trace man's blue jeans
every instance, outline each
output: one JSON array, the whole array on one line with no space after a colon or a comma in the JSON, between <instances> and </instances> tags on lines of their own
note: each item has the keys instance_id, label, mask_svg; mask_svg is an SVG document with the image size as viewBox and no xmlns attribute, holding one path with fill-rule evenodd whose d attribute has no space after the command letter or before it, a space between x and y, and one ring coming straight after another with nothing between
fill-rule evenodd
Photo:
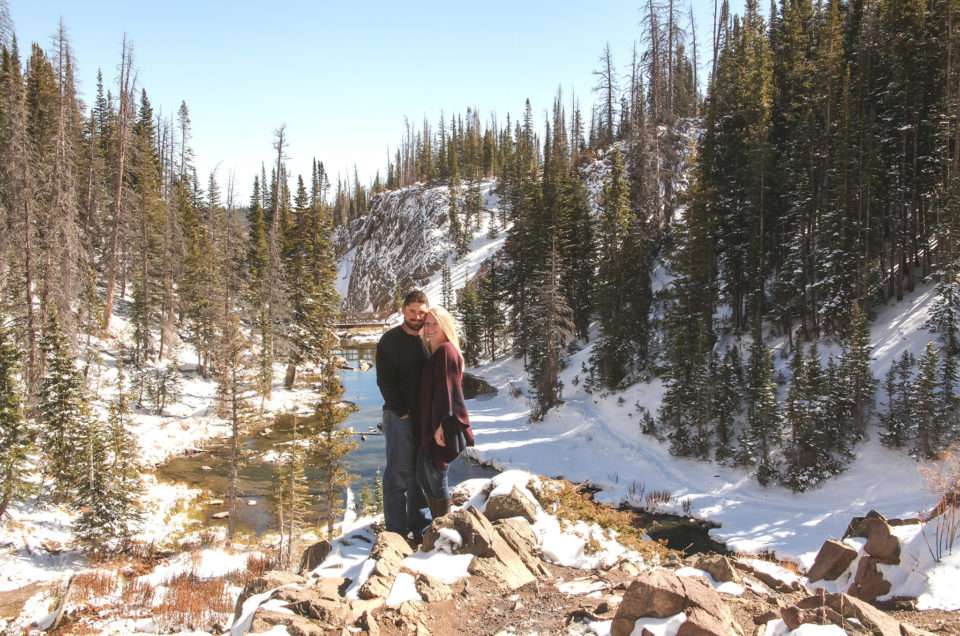
<instances>
[{"instance_id":1,"label":"man's blue jeans","mask_svg":"<svg viewBox=\"0 0 960 636\"><path fill-rule=\"evenodd\" d=\"M420 448L415 428L415 423L412 418L400 418L388 409L383 409L384 432L386 444L386 465L382 481L385 530L406 537L409 532L421 535L430 522L429 511L425 497L416 479L417 467L417 458Z\"/></svg>"}]
</instances>

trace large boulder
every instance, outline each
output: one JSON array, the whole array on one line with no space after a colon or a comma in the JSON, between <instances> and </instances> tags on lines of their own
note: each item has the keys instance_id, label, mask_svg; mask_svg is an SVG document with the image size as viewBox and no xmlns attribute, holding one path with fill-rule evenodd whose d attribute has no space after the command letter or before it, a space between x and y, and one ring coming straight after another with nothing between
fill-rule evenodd
<instances>
[{"instance_id":1,"label":"large boulder","mask_svg":"<svg viewBox=\"0 0 960 636\"><path fill-rule=\"evenodd\" d=\"M611 627L611 636L626 636L632 633L637 620L643 618L666 618L682 612L688 617L678 633L687 635L720 636L743 635L742 630L729 609L714 589L700 577L680 577L670 570L654 569L643 572L631 583L618 609Z\"/></svg>"},{"instance_id":2,"label":"large boulder","mask_svg":"<svg viewBox=\"0 0 960 636\"><path fill-rule=\"evenodd\" d=\"M856 549L840 541L831 539L825 542L818 553L808 573L808 581L812 583L821 580L835 580L846 570L856 557L858 553Z\"/></svg>"},{"instance_id":3,"label":"large boulder","mask_svg":"<svg viewBox=\"0 0 960 636\"><path fill-rule=\"evenodd\" d=\"M461 546L455 550L459 554L472 554L476 556L488 556L496 531L484 515L474 508L468 508L454 511L432 522L425 532L422 544L423 551L429 551L434 550L442 529L450 529L456 531L461 540Z\"/></svg>"},{"instance_id":4,"label":"large boulder","mask_svg":"<svg viewBox=\"0 0 960 636\"><path fill-rule=\"evenodd\" d=\"M358 596L362 599L386 598L389 594L396 576L401 571L403 559L412 554L412 550L404 538L394 532L381 532L371 550L369 558L376 561L373 570L358 592Z\"/></svg>"},{"instance_id":5,"label":"large boulder","mask_svg":"<svg viewBox=\"0 0 960 636\"><path fill-rule=\"evenodd\" d=\"M285 613L263 610L256 611L248 633L255 634L273 631L275 626L282 626L290 636L324 636L328 631L309 619L296 614Z\"/></svg>"},{"instance_id":6,"label":"large boulder","mask_svg":"<svg viewBox=\"0 0 960 636\"><path fill-rule=\"evenodd\" d=\"M252 596L289 584L303 584L307 582L305 578L292 572L279 570L275 570L266 572L261 576L247 582L238 597L235 608L234 616L234 620L238 620L242 612L244 602Z\"/></svg>"},{"instance_id":7,"label":"large boulder","mask_svg":"<svg viewBox=\"0 0 960 636\"><path fill-rule=\"evenodd\" d=\"M536 522L536 508L534 503L515 486L514 486L509 494L495 495L489 498L486 506L484 515L492 522L502 519L517 517L522 517L532 524Z\"/></svg>"},{"instance_id":8,"label":"large boulder","mask_svg":"<svg viewBox=\"0 0 960 636\"><path fill-rule=\"evenodd\" d=\"M879 636L902 636L909 634L932 636L930 633L901 622L864 601L845 594L821 594L801 599L793 608L785 608L784 612L791 617L790 621L785 620L792 631L801 624L835 624L851 634L863 633ZM796 617L801 617L800 623L796 622Z\"/></svg>"},{"instance_id":9,"label":"large boulder","mask_svg":"<svg viewBox=\"0 0 960 636\"><path fill-rule=\"evenodd\" d=\"M541 580L545 580L551 576L539 555L536 539L528 523L524 519L510 518L496 521L493 525L498 533L517 554L528 569Z\"/></svg>"},{"instance_id":10,"label":"large boulder","mask_svg":"<svg viewBox=\"0 0 960 636\"><path fill-rule=\"evenodd\" d=\"M299 574L309 573L323 562L332 551L332 546L328 541L324 540L314 544L305 550L302 556L298 571Z\"/></svg>"},{"instance_id":11,"label":"large boulder","mask_svg":"<svg viewBox=\"0 0 960 636\"><path fill-rule=\"evenodd\" d=\"M884 577L877 566L881 562L871 556L863 556L860 561L853 581L847 590L847 594L865 601L875 601L879 596L889 593L891 585Z\"/></svg>"},{"instance_id":12,"label":"large boulder","mask_svg":"<svg viewBox=\"0 0 960 636\"><path fill-rule=\"evenodd\" d=\"M725 556L718 554L698 554L690 560L691 566L709 573L714 580L721 583L726 582L740 583L741 579L729 560Z\"/></svg>"}]
</instances>

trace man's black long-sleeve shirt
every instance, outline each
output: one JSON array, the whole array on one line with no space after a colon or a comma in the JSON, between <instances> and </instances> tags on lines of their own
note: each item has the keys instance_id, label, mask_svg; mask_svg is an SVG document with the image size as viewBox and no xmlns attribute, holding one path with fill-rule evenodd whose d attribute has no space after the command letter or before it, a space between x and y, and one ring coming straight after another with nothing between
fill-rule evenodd
<instances>
[{"instance_id":1,"label":"man's black long-sleeve shirt","mask_svg":"<svg viewBox=\"0 0 960 636\"><path fill-rule=\"evenodd\" d=\"M385 401L385 407L400 418L415 411L419 398L420 378L425 356L420 337L406 333L401 325L390 330L382 336L377 345L375 363L378 386Z\"/></svg>"}]
</instances>

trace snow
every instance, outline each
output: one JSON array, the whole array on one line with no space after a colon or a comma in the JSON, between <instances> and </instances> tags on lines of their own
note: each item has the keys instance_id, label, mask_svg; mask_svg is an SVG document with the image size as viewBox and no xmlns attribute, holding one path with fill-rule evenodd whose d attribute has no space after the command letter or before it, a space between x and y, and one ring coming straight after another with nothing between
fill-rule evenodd
<instances>
[{"instance_id":1,"label":"snow","mask_svg":"<svg viewBox=\"0 0 960 636\"><path fill-rule=\"evenodd\" d=\"M466 454L505 471L491 481L473 479L458 486L481 511L489 494L509 493L515 488L534 500L528 486L537 473L599 488L595 498L602 502L658 506L664 511L695 516L720 524L710 534L730 549L747 553L771 551L808 569L824 540L841 537L852 517L876 510L888 517L913 517L932 503L916 460L882 446L873 428L850 468L818 489L798 494L778 487L764 487L743 470L670 456L667 443L640 433L641 409L655 414L664 389L658 378L610 395L585 393L579 373L592 352L589 345L574 354L562 376L564 404L533 425L529 420L528 386L520 360L503 358L470 370L498 388L498 393L467 402L477 443ZM14 503L0 530L0 591L14 590L35 582L55 583L88 566L85 556L71 548L70 511L32 503ZM228 432L228 425L214 413L215 384L194 372L193 352L185 345L178 350L183 373L182 400L159 415L136 413L135 428L145 465L152 466ZM901 564L879 566L893 586L889 596L917 596L919 608L960 609L960 549L936 562L930 551L935 525L897 527L902 543ZM932 285L923 285L901 303L879 308L871 336L874 376L882 380L890 364L908 350L918 357L932 335L922 329L936 296ZM603 532L582 522L562 524L537 506L537 521L532 527L546 559L573 567L591 568L634 557ZM199 493L179 484L163 484L147 473L145 499L148 516L138 538L163 545L196 529L181 507ZM311 574L351 578L347 597L353 599L374 565L367 556L375 537L370 518L349 519L329 558ZM245 566L247 555L206 549L190 557L180 555L160 565L144 579L157 585L179 573L191 572L202 577L216 577ZM470 557L450 554L460 540L455 532L445 532L437 550L409 557L404 564L412 572L426 572L449 583L465 577ZM487 239L487 214L466 258L451 264L455 290L478 271L483 261L501 247L505 231L496 239ZM309 401L309 390L287 391L276 388L266 410L291 410ZM29 600L16 624L22 626L43 618L50 611L48 594L42 592ZM98 383L101 399L110 398L116 340L103 343L104 365ZM768 561L756 559L749 563L789 582L801 577ZM390 602L417 595L410 574L396 584ZM858 561L835 583L810 586L844 592ZM654 633L676 633L677 626L668 620L642 625ZM340 261L340 283L349 282L355 251ZM431 299L441 298L439 271L423 287ZM129 331L122 314L117 314L111 327L114 340ZM671 493L668 503L647 502L644 495L657 491ZM792 634L826 634L839 632L805 626ZM787 634L779 620L767 627L766 634ZM609 622L590 623L594 633L609 633ZM655 274L656 286L666 285L667 273L661 266ZM781 373L788 362L781 356L774 356ZM593 541L601 544L598 552L585 549ZM732 586L720 592L739 593ZM488 193L487 205L497 205ZM135 629L150 629L141 621Z\"/></svg>"}]
</instances>

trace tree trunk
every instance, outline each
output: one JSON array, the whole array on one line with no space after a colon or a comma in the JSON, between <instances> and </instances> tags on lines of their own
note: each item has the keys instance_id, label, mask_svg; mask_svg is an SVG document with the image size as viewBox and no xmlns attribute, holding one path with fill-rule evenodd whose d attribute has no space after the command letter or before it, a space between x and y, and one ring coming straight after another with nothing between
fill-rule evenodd
<instances>
[{"instance_id":1,"label":"tree trunk","mask_svg":"<svg viewBox=\"0 0 960 636\"><path fill-rule=\"evenodd\" d=\"M104 329L108 328L112 314L118 265L119 239L119 233L122 216L123 185L129 105L129 100L132 89L131 69L132 61L132 51L124 36L120 72L120 103L118 115L118 150L116 184L114 194L114 211L113 224L110 243L110 256L107 273L108 277L106 292L104 319Z\"/></svg>"}]
</instances>

